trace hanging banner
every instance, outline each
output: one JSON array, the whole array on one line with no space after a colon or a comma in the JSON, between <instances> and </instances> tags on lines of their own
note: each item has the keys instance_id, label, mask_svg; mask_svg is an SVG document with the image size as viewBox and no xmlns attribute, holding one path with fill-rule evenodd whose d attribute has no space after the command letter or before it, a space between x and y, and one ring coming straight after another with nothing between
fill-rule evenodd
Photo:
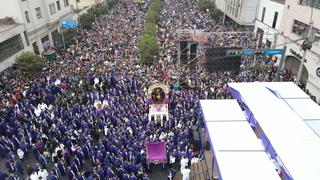
<instances>
[{"instance_id":1,"label":"hanging banner","mask_svg":"<svg viewBox=\"0 0 320 180\"><path fill-rule=\"evenodd\" d=\"M192 40L200 44L204 44L208 43L208 36L192 36Z\"/></svg>"}]
</instances>

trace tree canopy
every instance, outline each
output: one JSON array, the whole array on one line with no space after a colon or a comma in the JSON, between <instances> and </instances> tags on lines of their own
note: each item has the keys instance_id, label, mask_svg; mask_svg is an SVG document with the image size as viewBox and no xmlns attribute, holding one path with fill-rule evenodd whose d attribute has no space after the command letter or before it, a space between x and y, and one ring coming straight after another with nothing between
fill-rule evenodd
<instances>
[{"instance_id":1,"label":"tree canopy","mask_svg":"<svg viewBox=\"0 0 320 180\"><path fill-rule=\"evenodd\" d=\"M44 66L44 60L40 56L35 54L31 52L23 52L23 53L16 57L16 61L18 69L24 74L31 75L35 74L40 72Z\"/></svg>"}]
</instances>

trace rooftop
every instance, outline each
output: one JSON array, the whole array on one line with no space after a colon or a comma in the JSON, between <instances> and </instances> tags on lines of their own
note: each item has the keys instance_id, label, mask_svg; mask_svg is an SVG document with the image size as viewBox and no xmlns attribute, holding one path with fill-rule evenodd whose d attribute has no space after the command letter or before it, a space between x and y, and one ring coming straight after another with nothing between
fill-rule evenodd
<instances>
[{"instance_id":1,"label":"rooftop","mask_svg":"<svg viewBox=\"0 0 320 180\"><path fill-rule=\"evenodd\" d=\"M17 24L0 24L0 33L7 31L19 25Z\"/></svg>"}]
</instances>

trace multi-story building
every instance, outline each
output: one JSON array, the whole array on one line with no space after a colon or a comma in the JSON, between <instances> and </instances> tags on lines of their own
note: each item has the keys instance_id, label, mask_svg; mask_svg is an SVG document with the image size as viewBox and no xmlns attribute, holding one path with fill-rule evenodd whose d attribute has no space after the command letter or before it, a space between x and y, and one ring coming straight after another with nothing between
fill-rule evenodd
<instances>
[{"instance_id":1,"label":"multi-story building","mask_svg":"<svg viewBox=\"0 0 320 180\"><path fill-rule=\"evenodd\" d=\"M53 35L58 33L60 26L60 20L65 19L72 19L72 10L69 3L69 0L2 0L2 3L6 5L0 7L0 19L9 18L12 22L11 27L1 28L4 32L0 31L1 35L1 45L0 49L4 49L9 46L7 40L18 35L21 43L22 49L30 50L36 53L41 53L50 46L54 45ZM0 59L0 61L7 61L0 64L2 70L6 66L14 61L16 53L11 55L8 51L0 51L0 57L8 57L5 59ZM19 31L10 28L16 28L20 27ZM16 32L13 34L11 33Z\"/></svg>"},{"instance_id":2,"label":"multi-story building","mask_svg":"<svg viewBox=\"0 0 320 180\"><path fill-rule=\"evenodd\" d=\"M106 0L70 0L70 3L73 7L75 9L81 10L96 4L106 3L108 1Z\"/></svg>"},{"instance_id":3,"label":"multi-story building","mask_svg":"<svg viewBox=\"0 0 320 180\"><path fill-rule=\"evenodd\" d=\"M261 0L260 4L257 18L256 18L254 31L255 31L260 42L266 43L270 48L272 44L275 45L275 41L277 37L281 33L279 33L281 22L281 20L284 9L285 0Z\"/></svg>"},{"instance_id":4,"label":"multi-story building","mask_svg":"<svg viewBox=\"0 0 320 180\"><path fill-rule=\"evenodd\" d=\"M304 67L302 71L302 77L301 81L312 95L317 97L317 101L320 101L320 41L319 43L320 35L320 0L287 0L284 5L284 9L281 22L280 29L280 35L277 41L277 48L284 46L282 45L287 45L286 57L285 64L285 68L290 71L294 74L297 74L300 64L303 58L303 51L301 48L302 43L306 40L311 25L312 23L312 27L311 36L308 38L313 41L312 48L307 51L304 64Z\"/></svg>"},{"instance_id":5,"label":"multi-story building","mask_svg":"<svg viewBox=\"0 0 320 180\"><path fill-rule=\"evenodd\" d=\"M261 0L215 0L216 5L218 9L222 11L226 17L231 19L235 22L242 27L253 27L255 22L260 1Z\"/></svg>"}]
</instances>

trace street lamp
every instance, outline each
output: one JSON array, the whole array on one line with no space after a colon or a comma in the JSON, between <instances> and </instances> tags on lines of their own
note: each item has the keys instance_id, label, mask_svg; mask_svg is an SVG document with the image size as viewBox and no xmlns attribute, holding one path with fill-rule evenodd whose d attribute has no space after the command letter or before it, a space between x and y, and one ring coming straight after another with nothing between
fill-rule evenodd
<instances>
[{"instance_id":1,"label":"street lamp","mask_svg":"<svg viewBox=\"0 0 320 180\"><path fill-rule=\"evenodd\" d=\"M311 40L312 35L313 21L311 21L309 26L308 35L307 33L307 38L300 47L304 50L302 58L300 64L299 69L297 74L296 83L298 86L300 82L302 77L302 72L304 65L304 64L306 60L306 54L308 49L309 51L312 47L312 43L313 43Z\"/></svg>"}]
</instances>

